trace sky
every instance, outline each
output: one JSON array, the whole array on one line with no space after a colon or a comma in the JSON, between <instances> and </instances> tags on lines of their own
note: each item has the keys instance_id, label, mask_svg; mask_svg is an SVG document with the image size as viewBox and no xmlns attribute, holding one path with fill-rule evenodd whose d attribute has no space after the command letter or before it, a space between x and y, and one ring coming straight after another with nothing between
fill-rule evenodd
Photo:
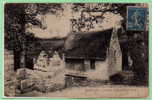
<instances>
[{"instance_id":1,"label":"sky","mask_svg":"<svg viewBox=\"0 0 152 100\"><path fill-rule=\"evenodd\" d=\"M35 37L47 39L50 38L63 38L69 36L67 35L71 33L71 26L72 28L70 20L72 17L77 18L81 17L80 16L80 15L76 13L72 13L71 6L71 4L63 4L63 8L64 8L63 12L58 15L58 16L54 14L54 15L50 13L48 13L44 15L37 15L37 19L41 20L43 25L44 26L47 28L43 29L42 29L37 26L32 25L28 28L25 30L28 32L32 32L35 36ZM115 27L119 28L122 20L124 19L120 16L122 15L111 13L112 12L107 12L103 15L104 19L101 24L96 24L94 25L95 27L89 31L99 31L109 29L113 27Z\"/></svg>"}]
</instances>

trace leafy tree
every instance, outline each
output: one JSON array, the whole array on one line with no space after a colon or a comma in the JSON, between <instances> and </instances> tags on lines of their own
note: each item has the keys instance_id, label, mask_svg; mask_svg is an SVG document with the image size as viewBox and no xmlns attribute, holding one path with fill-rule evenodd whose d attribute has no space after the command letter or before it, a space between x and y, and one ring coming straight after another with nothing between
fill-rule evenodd
<instances>
[{"instance_id":1,"label":"leafy tree","mask_svg":"<svg viewBox=\"0 0 152 100\"><path fill-rule=\"evenodd\" d=\"M42 23L41 20L36 17L39 14L45 14L49 12L50 13L57 14L57 10L61 10L62 11L63 9L61 5L61 4L40 4L32 4L21 3L23 4L17 3L9 3L5 4L5 48L9 50L13 50L14 52L14 68L15 70L21 67L25 67L26 53L27 51L31 49L30 47L35 43L32 43L36 41L34 36L33 33L26 32L26 28L30 26L27 26L30 24L35 25L41 28L41 29L45 29L45 27ZM23 66L20 66L22 62ZM21 63L21 59L23 59L23 60Z\"/></svg>"}]
</instances>

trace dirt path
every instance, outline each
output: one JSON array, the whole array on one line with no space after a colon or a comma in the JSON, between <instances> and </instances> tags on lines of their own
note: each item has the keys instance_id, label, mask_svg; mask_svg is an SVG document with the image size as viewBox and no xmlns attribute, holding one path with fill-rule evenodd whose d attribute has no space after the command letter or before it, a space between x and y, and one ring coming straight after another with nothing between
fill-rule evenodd
<instances>
[{"instance_id":1,"label":"dirt path","mask_svg":"<svg viewBox=\"0 0 152 100\"><path fill-rule=\"evenodd\" d=\"M23 96L30 96L46 98L50 97L57 98L104 98L121 97L135 97L133 98L140 97L147 97L148 95L148 88L146 87L138 87L132 86L116 85L101 85L103 86L93 87L74 87L65 89L60 91L45 93L40 93L35 91L32 93L30 93L22 95Z\"/></svg>"}]
</instances>

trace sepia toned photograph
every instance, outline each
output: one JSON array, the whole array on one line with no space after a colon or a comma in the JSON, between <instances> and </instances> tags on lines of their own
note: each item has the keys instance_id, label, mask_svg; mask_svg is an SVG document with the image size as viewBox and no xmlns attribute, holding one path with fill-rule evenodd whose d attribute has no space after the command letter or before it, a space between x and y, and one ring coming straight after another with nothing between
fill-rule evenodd
<instances>
[{"instance_id":1,"label":"sepia toned photograph","mask_svg":"<svg viewBox=\"0 0 152 100\"><path fill-rule=\"evenodd\" d=\"M4 7L4 97L29 97L36 98L34 97L43 98L147 98L149 95L149 77L148 54L149 14L148 3L5 3Z\"/></svg>"}]
</instances>

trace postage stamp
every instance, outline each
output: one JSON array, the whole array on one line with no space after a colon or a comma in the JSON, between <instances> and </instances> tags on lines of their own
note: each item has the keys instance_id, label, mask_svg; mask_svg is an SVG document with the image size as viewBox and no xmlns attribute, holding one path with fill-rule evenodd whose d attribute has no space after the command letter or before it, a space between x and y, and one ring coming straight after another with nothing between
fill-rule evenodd
<instances>
[{"instance_id":1,"label":"postage stamp","mask_svg":"<svg viewBox=\"0 0 152 100\"><path fill-rule=\"evenodd\" d=\"M135 7L129 6L127 10L127 30L132 30L141 31L145 30L146 19L147 13L147 8L141 7Z\"/></svg>"}]
</instances>

